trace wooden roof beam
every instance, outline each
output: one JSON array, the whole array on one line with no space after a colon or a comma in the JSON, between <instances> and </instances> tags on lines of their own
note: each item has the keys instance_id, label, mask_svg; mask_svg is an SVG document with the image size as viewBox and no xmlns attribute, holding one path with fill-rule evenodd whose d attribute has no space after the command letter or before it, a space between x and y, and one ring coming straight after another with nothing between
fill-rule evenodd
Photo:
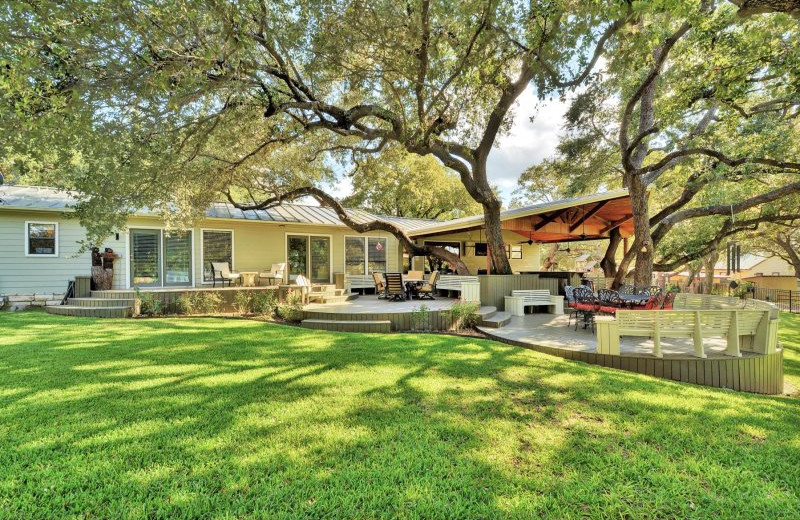
<instances>
[{"instance_id":1,"label":"wooden roof beam","mask_svg":"<svg viewBox=\"0 0 800 520\"><path fill-rule=\"evenodd\" d=\"M533 230L537 231L545 226L550 223L554 222L558 218L567 212L570 208L566 208L561 210L553 212L549 214L542 214L541 217L543 219L533 226Z\"/></svg>"},{"instance_id":2,"label":"wooden roof beam","mask_svg":"<svg viewBox=\"0 0 800 520\"><path fill-rule=\"evenodd\" d=\"M598 234L603 234L612 230L620 226L629 221L633 218L633 215L626 215L626 216L611 223L600 230Z\"/></svg>"},{"instance_id":3,"label":"wooden roof beam","mask_svg":"<svg viewBox=\"0 0 800 520\"><path fill-rule=\"evenodd\" d=\"M592 209L587 212L584 212L583 216L574 223L569 227L569 232L573 232L582 224L597 213L599 210L609 202L607 199L606 201L602 201L595 205Z\"/></svg>"}]
</instances>

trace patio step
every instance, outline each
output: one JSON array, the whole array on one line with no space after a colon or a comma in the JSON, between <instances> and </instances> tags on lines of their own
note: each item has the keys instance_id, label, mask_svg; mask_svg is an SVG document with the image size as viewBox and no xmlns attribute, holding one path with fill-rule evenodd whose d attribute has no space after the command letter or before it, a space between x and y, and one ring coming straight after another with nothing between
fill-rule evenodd
<instances>
[{"instance_id":1,"label":"patio step","mask_svg":"<svg viewBox=\"0 0 800 520\"><path fill-rule=\"evenodd\" d=\"M134 298L126 299L104 298L93 297L89 298L69 298L66 305L81 307L134 307Z\"/></svg>"},{"instance_id":2,"label":"patio step","mask_svg":"<svg viewBox=\"0 0 800 520\"><path fill-rule=\"evenodd\" d=\"M512 315L507 312L495 312L490 316L482 319L480 325L480 326L494 328L499 328L504 326L511 322Z\"/></svg>"},{"instance_id":3,"label":"patio step","mask_svg":"<svg viewBox=\"0 0 800 520\"><path fill-rule=\"evenodd\" d=\"M135 291L113 290L99 290L97 291L91 291L90 295L92 298L111 299L131 299L131 300L135 298Z\"/></svg>"},{"instance_id":4,"label":"patio step","mask_svg":"<svg viewBox=\"0 0 800 520\"><path fill-rule=\"evenodd\" d=\"M481 306L477 312L477 313L482 320L489 318L493 316L497 313L497 308L494 306Z\"/></svg>"},{"instance_id":5,"label":"patio step","mask_svg":"<svg viewBox=\"0 0 800 520\"><path fill-rule=\"evenodd\" d=\"M302 327L310 329L344 332L391 332L391 321L387 320L337 320L315 319L304 319L301 323Z\"/></svg>"},{"instance_id":6,"label":"patio step","mask_svg":"<svg viewBox=\"0 0 800 520\"><path fill-rule=\"evenodd\" d=\"M133 311L132 307L124 307L120 306L108 307L90 307L70 305L64 305L60 306L49 306L44 308L47 313L66 316L86 317L107 318L128 318L132 316Z\"/></svg>"}]
</instances>

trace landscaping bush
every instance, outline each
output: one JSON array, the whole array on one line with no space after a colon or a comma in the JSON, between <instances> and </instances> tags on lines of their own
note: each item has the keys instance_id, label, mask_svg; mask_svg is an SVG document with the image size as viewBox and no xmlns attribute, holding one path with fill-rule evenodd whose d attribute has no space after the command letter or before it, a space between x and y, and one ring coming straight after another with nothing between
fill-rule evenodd
<instances>
[{"instance_id":1,"label":"landscaping bush","mask_svg":"<svg viewBox=\"0 0 800 520\"><path fill-rule=\"evenodd\" d=\"M250 303L252 312L255 314L263 316L271 316L276 315L278 304L276 291L270 290L268 291L264 291L254 292Z\"/></svg>"},{"instance_id":2,"label":"landscaping bush","mask_svg":"<svg viewBox=\"0 0 800 520\"><path fill-rule=\"evenodd\" d=\"M238 291L234 294L233 303L234 310L240 315L246 315L251 313L253 308L253 301L255 297L254 293L250 291Z\"/></svg>"},{"instance_id":3,"label":"landscaping bush","mask_svg":"<svg viewBox=\"0 0 800 520\"><path fill-rule=\"evenodd\" d=\"M417 331L428 331L431 329L430 324L430 309L426 304L422 304L418 307L413 307L411 314L411 322L412 330Z\"/></svg>"},{"instance_id":4,"label":"landscaping bush","mask_svg":"<svg viewBox=\"0 0 800 520\"><path fill-rule=\"evenodd\" d=\"M302 317L302 300L300 296L296 294L291 294L286 300L278 304L277 309L277 315L282 319L291 322L299 322Z\"/></svg>"},{"instance_id":5,"label":"landscaping bush","mask_svg":"<svg viewBox=\"0 0 800 520\"><path fill-rule=\"evenodd\" d=\"M445 311L449 316L451 320L451 329L459 331L467 329L472 329L476 327L480 320L478 313L480 304L476 302L459 301L454 304L449 311Z\"/></svg>"},{"instance_id":6,"label":"landscaping bush","mask_svg":"<svg viewBox=\"0 0 800 520\"><path fill-rule=\"evenodd\" d=\"M222 296L215 292L191 292L179 297L177 305L179 312L186 314L218 314L222 303Z\"/></svg>"},{"instance_id":7,"label":"landscaping bush","mask_svg":"<svg viewBox=\"0 0 800 520\"><path fill-rule=\"evenodd\" d=\"M143 315L152 316L161 314L163 310L163 304L159 298L154 293L148 292L142 292L137 288L135 291L135 297L138 302L138 314Z\"/></svg>"}]
</instances>

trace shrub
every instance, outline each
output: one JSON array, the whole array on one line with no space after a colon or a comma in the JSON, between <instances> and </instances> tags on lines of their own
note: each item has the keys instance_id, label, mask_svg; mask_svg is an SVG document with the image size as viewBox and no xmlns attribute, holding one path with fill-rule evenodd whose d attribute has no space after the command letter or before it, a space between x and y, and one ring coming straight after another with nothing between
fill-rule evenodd
<instances>
[{"instance_id":1,"label":"shrub","mask_svg":"<svg viewBox=\"0 0 800 520\"><path fill-rule=\"evenodd\" d=\"M202 292L197 295L198 302L197 305L201 313L206 314L214 314L218 313L222 302L222 298L220 294L215 292Z\"/></svg>"},{"instance_id":2,"label":"shrub","mask_svg":"<svg viewBox=\"0 0 800 520\"><path fill-rule=\"evenodd\" d=\"M146 315L151 316L161 314L163 310L163 305L160 299L152 292L142 292L137 288L135 291L135 297L139 303L139 309L138 311L140 315Z\"/></svg>"},{"instance_id":3,"label":"shrub","mask_svg":"<svg viewBox=\"0 0 800 520\"><path fill-rule=\"evenodd\" d=\"M179 312L187 314L214 314L218 313L222 302L222 296L215 292L191 292L179 297L177 304Z\"/></svg>"},{"instance_id":4,"label":"shrub","mask_svg":"<svg viewBox=\"0 0 800 520\"><path fill-rule=\"evenodd\" d=\"M289 322L300 322L302 315L302 299L300 295L294 294L290 294L286 301L279 303L277 307L277 316Z\"/></svg>"},{"instance_id":5,"label":"shrub","mask_svg":"<svg viewBox=\"0 0 800 520\"><path fill-rule=\"evenodd\" d=\"M276 291L270 290L254 292L251 301L251 309L253 313L263 316L271 316L276 314L278 305Z\"/></svg>"},{"instance_id":6,"label":"shrub","mask_svg":"<svg viewBox=\"0 0 800 520\"><path fill-rule=\"evenodd\" d=\"M250 291L237 291L234 295L233 302L233 306L236 312L241 315L249 314L252 312L253 302L255 294Z\"/></svg>"},{"instance_id":7,"label":"shrub","mask_svg":"<svg viewBox=\"0 0 800 520\"><path fill-rule=\"evenodd\" d=\"M176 304L177 312L181 314L195 314L197 306L195 302L194 293L185 293L178 298Z\"/></svg>"},{"instance_id":8,"label":"shrub","mask_svg":"<svg viewBox=\"0 0 800 520\"><path fill-rule=\"evenodd\" d=\"M480 304L476 302L459 301L455 303L447 313L451 320L451 328L458 331L475 328L478 324L480 320L478 313Z\"/></svg>"},{"instance_id":9,"label":"shrub","mask_svg":"<svg viewBox=\"0 0 800 520\"><path fill-rule=\"evenodd\" d=\"M412 330L417 331L426 331L430 330L430 310L428 306L422 303L419 307L413 307L411 314L411 322Z\"/></svg>"}]
</instances>

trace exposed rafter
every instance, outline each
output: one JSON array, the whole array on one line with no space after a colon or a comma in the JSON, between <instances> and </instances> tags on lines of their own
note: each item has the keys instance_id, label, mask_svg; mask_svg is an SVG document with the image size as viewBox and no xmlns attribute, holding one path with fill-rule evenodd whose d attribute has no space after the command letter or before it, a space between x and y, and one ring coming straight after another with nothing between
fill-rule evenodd
<instances>
[{"instance_id":1,"label":"exposed rafter","mask_svg":"<svg viewBox=\"0 0 800 520\"><path fill-rule=\"evenodd\" d=\"M533 230L536 231L542 228L548 224L553 222L560 217L570 210L572 208L567 208L547 214L542 214L541 217L543 219L533 226Z\"/></svg>"},{"instance_id":2,"label":"exposed rafter","mask_svg":"<svg viewBox=\"0 0 800 520\"><path fill-rule=\"evenodd\" d=\"M620 226L629 221L633 218L633 215L626 215L626 216L611 223L600 230L598 234L603 234L612 230Z\"/></svg>"},{"instance_id":3,"label":"exposed rafter","mask_svg":"<svg viewBox=\"0 0 800 520\"><path fill-rule=\"evenodd\" d=\"M602 201L597 204L589 211L584 213L583 216L574 223L569 227L569 231L572 232L576 230L576 229L590 218L596 214L600 209L608 203L608 200Z\"/></svg>"}]
</instances>

